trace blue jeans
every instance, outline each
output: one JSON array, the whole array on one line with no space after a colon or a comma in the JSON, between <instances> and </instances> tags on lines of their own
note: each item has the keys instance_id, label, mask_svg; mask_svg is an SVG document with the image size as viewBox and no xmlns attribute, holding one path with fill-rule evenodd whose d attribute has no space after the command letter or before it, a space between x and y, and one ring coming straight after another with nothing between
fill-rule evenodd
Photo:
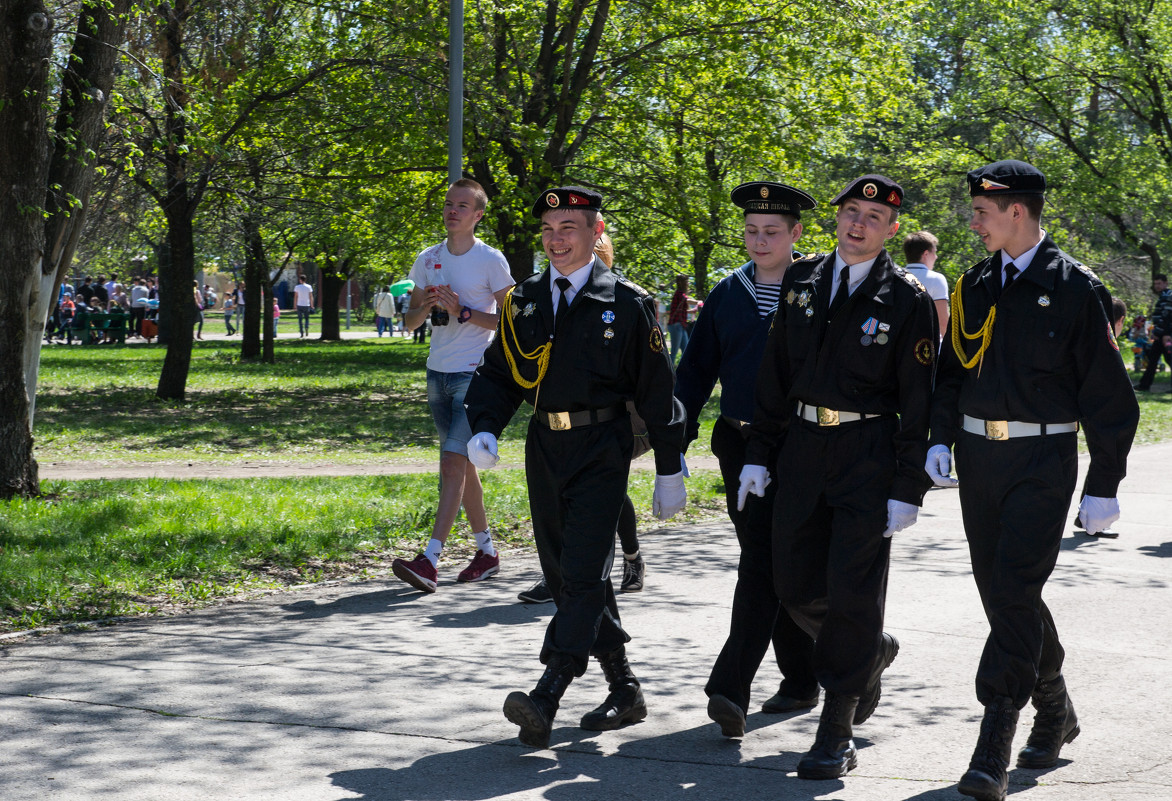
<instances>
[{"instance_id":1,"label":"blue jeans","mask_svg":"<svg viewBox=\"0 0 1172 801\"><path fill-rule=\"evenodd\" d=\"M389 331L393 337L394 331L393 321L392 318L375 315L377 333L380 338L383 335L384 331Z\"/></svg>"},{"instance_id":2,"label":"blue jeans","mask_svg":"<svg viewBox=\"0 0 1172 801\"><path fill-rule=\"evenodd\" d=\"M455 453L467 457L467 444L472 435L464 406L464 399L472 377L473 371L449 373L435 371L428 369L426 373L428 402L441 444L441 451Z\"/></svg>"},{"instance_id":3,"label":"blue jeans","mask_svg":"<svg viewBox=\"0 0 1172 801\"><path fill-rule=\"evenodd\" d=\"M668 324L668 331L671 342L670 347L671 359L674 365L677 360L677 355L685 349L689 340L689 334L686 324L678 323Z\"/></svg>"},{"instance_id":4,"label":"blue jeans","mask_svg":"<svg viewBox=\"0 0 1172 801\"><path fill-rule=\"evenodd\" d=\"M311 306L297 306L296 309L300 335L305 336L310 333L309 319L312 308Z\"/></svg>"}]
</instances>

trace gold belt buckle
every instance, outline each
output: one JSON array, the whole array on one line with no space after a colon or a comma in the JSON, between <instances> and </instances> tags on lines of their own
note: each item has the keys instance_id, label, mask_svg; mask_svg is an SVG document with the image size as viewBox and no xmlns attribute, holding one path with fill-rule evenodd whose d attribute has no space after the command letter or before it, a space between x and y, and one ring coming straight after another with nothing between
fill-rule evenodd
<instances>
[{"instance_id":1,"label":"gold belt buckle","mask_svg":"<svg viewBox=\"0 0 1172 801\"><path fill-rule=\"evenodd\" d=\"M1000 440L1008 438L1008 421L999 421L987 420L984 422L985 428L985 435L988 440Z\"/></svg>"},{"instance_id":2,"label":"gold belt buckle","mask_svg":"<svg viewBox=\"0 0 1172 801\"><path fill-rule=\"evenodd\" d=\"M821 426L835 426L839 425L839 415L838 411L822 407L817 407L817 412L818 424Z\"/></svg>"},{"instance_id":3,"label":"gold belt buckle","mask_svg":"<svg viewBox=\"0 0 1172 801\"><path fill-rule=\"evenodd\" d=\"M551 413L547 412L548 425L551 430L567 430L571 428L570 416L568 412L557 412Z\"/></svg>"}]
</instances>

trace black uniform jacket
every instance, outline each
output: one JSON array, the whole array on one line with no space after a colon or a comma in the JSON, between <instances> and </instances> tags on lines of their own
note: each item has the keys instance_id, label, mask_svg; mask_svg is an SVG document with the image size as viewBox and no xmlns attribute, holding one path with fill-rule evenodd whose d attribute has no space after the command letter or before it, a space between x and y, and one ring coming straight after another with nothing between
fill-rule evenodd
<instances>
[{"instance_id":1,"label":"black uniform jacket","mask_svg":"<svg viewBox=\"0 0 1172 801\"><path fill-rule=\"evenodd\" d=\"M774 311L764 317L759 316L754 284L756 264L748 262L718 283L707 296L676 371L676 395L684 405L688 418L685 442L689 445L698 435L700 413L707 402L719 378L721 384L720 409L722 414L746 422L751 422L754 408L754 391L758 370L773 319Z\"/></svg>"},{"instance_id":2,"label":"black uniform jacket","mask_svg":"<svg viewBox=\"0 0 1172 801\"><path fill-rule=\"evenodd\" d=\"M894 439L897 467L890 498L919 505L931 482L924 471L929 411L938 332L934 303L917 280L893 264L886 251L882 251L866 277L827 325L827 316L835 263L835 252L798 261L789 267L781 286L781 297L757 379L756 404L746 462L762 466L794 420L798 401L839 411L899 416L900 428Z\"/></svg>"},{"instance_id":3,"label":"black uniform jacket","mask_svg":"<svg viewBox=\"0 0 1172 801\"><path fill-rule=\"evenodd\" d=\"M500 434L523 400L546 412L573 412L610 407L631 400L646 424L659 475L679 473L685 420L683 407L673 396L673 374L669 355L665 352L663 335L656 321L654 299L641 288L617 276L596 257L590 277L577 294L555 333L552 294L548 270L530 277L514 287L511 299L511 322L502 310L497 332L471 382L465 401L472 431ZM522 357L553 341L547 374L537 388L525 388L515 381L506 346L522 379L529 383L537 379L537 362Z\"/></svg>"},{"instance_id":4,"label":"black uniform jacket","mask_svg":"<svg viewBox=\"0 0 1172 801\"><path fill-rule=\"evenodd\" d=\"M997 304L991 342L980 364L965 370L952 345L952 325L945 337L932 407L931 444L953 445L959 433L962 413L978 419L1044 423L1081 422L1091 456L1085 493L1099 497L1114 497L1126 471L1126 460L1137 426L1140 412L1102 301L1110 297L1094 274L1059 249L1047 234L1029 266L1006 289ZM999 251L966 271L960 279L964 324L969 333L976 333L988 317L1002 269ZM977 352L981 340L962 339L966 362ZM957 309L953 309L953 324L959 321Z\"/></svg>"}]
</instances>

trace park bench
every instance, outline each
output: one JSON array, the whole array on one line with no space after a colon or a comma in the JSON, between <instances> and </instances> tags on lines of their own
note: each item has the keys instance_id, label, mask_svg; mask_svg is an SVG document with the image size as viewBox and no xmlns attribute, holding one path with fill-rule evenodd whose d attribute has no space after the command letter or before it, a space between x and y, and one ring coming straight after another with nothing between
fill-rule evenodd
<instances>
[{"instance_id":1,"label":"park bench","mask_svg":"<svg viewBox=\"0 0 1172 801\"><path fill-rule=\"evenodd\" d=\"M80 340L83 345L100 344L110 339L120 344L124 344L128 329L129 316L120 312L113 313L86 313L75 318L75 328L78 332Z\"/></svg>"}]
</instances>

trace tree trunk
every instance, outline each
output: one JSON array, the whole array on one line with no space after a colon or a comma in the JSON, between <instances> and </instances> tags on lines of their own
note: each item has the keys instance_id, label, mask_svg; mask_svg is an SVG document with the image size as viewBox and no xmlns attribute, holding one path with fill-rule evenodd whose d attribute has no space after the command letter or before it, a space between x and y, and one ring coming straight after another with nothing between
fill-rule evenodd
<instances>
[{"instance_id":1,"label":"tree trunk","mask_svg":"<svg viewBox=\"0 0 1172 801\"><path fill-rule=\"evenodd\" d=\"M168 224L169 257L166 268L160 263L160 327L166 338L167 349L156 392L160 399L183 401L190 367L195 309L192 289L194 285L194 253L193 218L196 204L191 195L187 174L188 164L186 140L187 125L185 116L188 100L182 61L184 26L188 11L187 0L178 0L173 7L159 6L164 18L162 42L163 58L166 147L163 157L166 175L166 190L163 201L163 212Z\"/></svg>"},{"instance_id":2,"label":"tree trunk","mask_svg":"<svg viewBox=\"0 0 1172 801\"><path fill-rule=\"evenodd\" d=\"M25 354L32 336L39 341L45 314L31 315L38 305L44 252L44 224L42 216L47 182L49 145L46 116L47 79L52 40L52 22L41 1L0 3L5 24L0 35L0 151L0 241L0 498L37 495L39 488L30 422L30 395L27 388Z\"/></svg>"},{"instance_id":3,"label":"tree trunk","mask_svg":"<svg viewBox=\"0 0 1172 801\"><path fill-rule=\"evenodd\" d=\"M321 341L341 341L340 326L340 315L339 308L341 296L346 280L337 270L335 261L329 257L325 258L321 272Z\"/></svg>"}]
</instances>

